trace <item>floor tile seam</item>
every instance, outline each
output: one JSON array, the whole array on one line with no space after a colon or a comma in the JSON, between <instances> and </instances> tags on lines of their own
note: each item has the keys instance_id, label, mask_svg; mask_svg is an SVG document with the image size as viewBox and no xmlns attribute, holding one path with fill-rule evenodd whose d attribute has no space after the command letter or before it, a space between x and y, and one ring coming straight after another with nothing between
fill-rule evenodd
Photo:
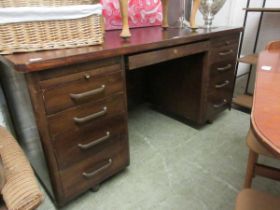
<instances>
[{"instance_id":1,"label":"floor tile seam","mask_svg":"<svg viewBox=\"0 0 280 210\"><path fill-rule=\"evenodd\" d=\"M201 201L200 194L199 196L196 192L195 194L195 198L198 198L196 200L197 202L202 204L203 208L199 210L209 210L207 205L202 199ZM177 193L178 197L182 197L184 195L178 194Z\"/></svg>"},{"instance_id":2,"label":"floor tile seam","mask_svg":"<svg viewBox=\"0 0 280 210\"><path fill-rule=\"evenodd\" d=\"M239 174L237 173L241 171L237 168L239 167L234 167L232 166L234 165L230 164L226 167L230 167L230 168L233 172L237 172L234 174ZM246 165L242 168L244 168L244 172L246 168ZM245 163L247 160L248 159L244 159ZM210 154L213 155L213 153ZM198 161L197 163L199 163ZM210 156L210 158L211 158L211 157ZM228 162L228 161L227 160L227 162Z\"/></svg>"},{"instance_id":3,"label":"floor tile seam","mask_svg":"<svg viewBox=\"0 0 280 210\"><path fill-rule=\"evenodd\" d=\"M181 131L182 130L186 128L190 129L191 131L188 133L195 133L200 132L195 129L192 129L190 126L186 125L185 124L184 128L179 128L181 129L175 128L177 129L176 132L177 133L182 133L185 137L186 133ZM130 128L129 126L129 130L134 130L140 133L139 129L135 128L135 126L131 126ZM166 133L166 129L162 128L159 130L164 130L165 134ZM162 127L170 128L170 126L164 126ZM178 131L179 129L179 132Z\"/></svg>"},{"instance_id":4,"label":"floor tile seam","mask_svg":"<svg viewBox=\"0 0 280 210\"><path fill-rule=\"evenodd\" d=\"M169 170L168 163L165 158L161 151L157 149L158 148L147 139L151 139L151 140L154 138L151 138L148 136L143 135L141 132L135 131L138 132L139 137L140 136L142 136L142 138L139 138L143 141L147 144L148 144L150 148L154 151L154 153L158 155L161 160L162 163L165 171L166 173L167 174L169 187L171 187L171 189L173 185L172 181L172 177L173 175L172 172L171 174L172 170Z\"/></svg>"},{"instance_id":5,"label":"floor tile seam","mask_svg":"<svg viewBox=\"0 0 280 210\"><path fill-rule=\"evenodd\" d=\"M137 130L138 129L133 128L134 132L138 134L138 136L142 136L143 137L141 138L146 137L150 139L151 139L151 141L155 140L156 141L157 139L155 137L148 135L147 136L142 134L143 133ZM184 141L184 144L189 142L189 140L187 140L192 138L192 136L196 135L195 132L194 134L187 138L184 137L186 136L182 137L182 140L186 140L188 141ZM176 147L175 146L173 150L176 150L177 146ZM157 146L153 145L154 148L156 148L156 147ZM181 145L181 144L179 145L180 147ZM182 141L180 142L182 143ZM158 149L154 149L156 150Z\"/></svg>"},{"instance_id":6,"label":"floor tile seam","mask_svg":"<svg viewBox=\"0 0 280 210\"><path fill-rule=\"evenodd\" d=\"M221 183L233 191L237 193L240 191L232 185L228 183L228 182L224 180L216 174L214 174L209 170L205 169L204 167L200 166L200 164L194 161L187 161L189 164L196 168L200 170L206 175L209 175L206 177L209 177L218 182ZM216 177L218 178L213 178Z\"/></svg>"}]
</instances>

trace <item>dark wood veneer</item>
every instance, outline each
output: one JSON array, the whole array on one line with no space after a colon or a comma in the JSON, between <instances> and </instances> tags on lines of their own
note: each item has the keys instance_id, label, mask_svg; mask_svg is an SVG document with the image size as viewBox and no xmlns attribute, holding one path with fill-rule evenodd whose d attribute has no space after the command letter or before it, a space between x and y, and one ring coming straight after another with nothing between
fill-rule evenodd
<instances>
[{"instance_id":1,"label":"dark wood veneer","mask_svg":"<svg viewBox=\"0 0 280 210\"><path fill-rule=\"evenodd\" d=\"M63 180L63 188L68 201L72 199L78 195L86 191L91 187L93 187L126 167L129 163L129 159L127 139L128 138L126 135L121 137L122 141L118 142L118 146L109 147L110 151L109 154L107 149L98 153L96 158L89 161L85 161L81 162L73 167L70 167L65 170L61 171L61 176ZM88 173L99 169L108 163L108 159L112 159L112 163L109 167L102 171L92 178L85 178L83 175L84 171Z\"/></svg>"},{"instance_id":2,"label":"dark wood veneer","mask_svg":"<svg viewBox=\"0 0 280 210\"><path fill-rule=\"evenodd\" d=\"M48 89L44 89L44 94L43 92L44 97L45 107L48 114L52 114L65 109L70 108L77 105L87 103L88 101L97 100L121 91L123 91L123 86L122 81L123 77L120 71L115 73L96 76L86 73L80 78L75 81L63 84L63 80L61 81L62 85ZM90 77L88 79L83 77Z\"/></svg>"},{"instance_id":3,"label":"dark wood veneer","mask_svg":"<svg viewBox=\"0 0 280 210\"><path fill-rule=\"evenodd\" d=\"M111 144L115 141L119 141L120 137L127 132L126 129L126 120L123 114L121 114L110 119L103 119L90 125L80 128L78 132L70 130L67 132L57 136L54 140L54 145L58 159L59 168L64 169L87 158L91 158L101 150ZM81 144L85 145L90 143L95 142L99 139L107 135L107 132L109 132L109 138L99 143L94 146L87 149L82 149L77 145Z\"/></svg>"},{"instance_id":4,"label":"dark wood veneer","mask_svg":"<svg viewBox=\"0 0 280 210\"><path fill-rule=\"evenodd\" d=\"M40 72L36 72L26 75L34 111L36 116L37 124L48 165L56 202L58 206L62 206L81 193L99 184L104 180L126 167L129 163L129 157L126 102L125 82L123 64L121 58L117 58L99 61L82 65ZM85 91L105 82L109 88L111 84L113 91L87 98L81 103L72 103L69 100L69 91ZM103 142L85 151L81 151L77 144L87 144L104 136L108 130L111 136ZM75 117L79 119L98 113L106 108L106 112L91 119L86 118L86 122L75 121ZM112 164L105 169L102 169L102 165L107 158L112 158ZM83 173L92 171L93 170L99 171L91 178L85 178ZM83 76L88 74L92 77L86 80ZM51 103L49 98L53 98Z\"/></svg>"},{"instance_id":5,"label":"dark wood veneer","mask_svg":"<svg viewBox=\"0 0 280 210\"><path fill-rule=\"evenodd\" d=\"M107 119L111 117L121 113L125 113L126 108L124 102L124 96L121 92L121 94L117 94L95 102L96 101L79 106L68 109L57 114L51 115L47 117L48 121L50 134L55 138L60 134L69 132L69 130L79 131L83 127L90 125L94 123L99 123L98 121L101 119ZM95 119L89 119L84 122L79 123L75 121L75 118L84 118L100 112L104 110L104 107L106 107L104 114L94 118Z\"/></svg>"},{"instance_id":6,"label":"dark wood veneer","mask_svg":"<svg viewBox=\"0 0 280 210\"><path fill-rule=\"evenodd\" d=\"M200 50L205 52L204 53L196 54L189 57L189 59L181 58L173 61L162 63L156 67L157 68L150 71L149 78L151 89L150 101L154 104L161 110L169 112L183 117L200 124L204 123L206 119L203 119L205 109L200 105L206 104L206 102L203 89L207 89L208 69L203 69L207 64L207 48L202 49Z\"/></svg>"},{"instance_id":7,"label":"dark wood veneer","mask_svg":"<svg viewBox=\"0 0 280 210\"><path fill-rule=\"evenodd\" d=\"M131 29L132 35L131 39L125 40L119 37L119 31L111 31L105 33L105 40L104 44L96 46L85 47L69 49L46 51L39 52L18 54L5 56L5 57L18 71L27 72L32 72L74 64L86 62L124 55L132 54L179 45L197 42L198 41L207 40L219 37L222 39L233 34L239 34L242 30L242 28L219 27L209 30L200 29L194 33L188 30L183 30L175 28L169 28L163 31L161 27L146 27L148 28Z\"/></svg>"}]
</instances>

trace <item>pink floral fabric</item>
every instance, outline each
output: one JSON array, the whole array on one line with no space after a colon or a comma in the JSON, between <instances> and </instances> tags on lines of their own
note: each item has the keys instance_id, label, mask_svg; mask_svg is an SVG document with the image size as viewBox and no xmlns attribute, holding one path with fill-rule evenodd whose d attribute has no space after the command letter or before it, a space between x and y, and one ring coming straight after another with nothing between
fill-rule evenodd
<instances>
[{"instance_id":1,"label":"pink floral fabric","mask_svg":"<svg viewBox=\"0 0 280 210\"><path fill-rule=\"evenodd\" d=\"M143 27L150 26L161 25L162 21L162 11L161 0L129 0L129 24L131 28L136 27ZM105 30L121 29L122 27L121 15L119 7L119 0L101 0L103 7L103 14L105 18Z\"/></svg>"}]
</instances>

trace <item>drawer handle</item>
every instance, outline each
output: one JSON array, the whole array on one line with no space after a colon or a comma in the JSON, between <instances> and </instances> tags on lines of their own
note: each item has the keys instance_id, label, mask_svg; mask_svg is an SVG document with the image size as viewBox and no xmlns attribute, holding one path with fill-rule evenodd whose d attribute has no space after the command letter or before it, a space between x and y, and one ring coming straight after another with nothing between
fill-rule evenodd
<instances>
[{"instance_id":1,"label":"drawer handle","mask_svg":"<svg viewBox=\"0 0 280 210\"><path fill-rule=\"evenodd\" d=\"M110 138L110 133L111 132L107 131L105 136L102 137L87 144L78 144L78 147L81 149L85 149L85 150L90 148L102 142L103 142L109 138Z\"/></svg>"},{"instance_id":2,"label":"drawer handle","mask_svg":"<svg viewBox=\"0 0 280 210\"><path fill-rule=\"evenodd\" d=\"M81 124L86 123L92 120L102 116L106 114L107 112L107 107L105 106L102 111L89 115L85 117L79 118L78 117L74 117L73 119L77 124Z\"/></svg>"},{"instance_id":3,"label":"drawer handle","mask_svg":"<svg viewBox=\"0 0 280 210\"><path fill-rule=\"evenodd\" d=\"M112 160L110 157L108 160L108 164L107 162L105 165L98 169L94 171L90 172L83 172L83 176L87 178L90 178L101 172L111 166L113 161Z\"/></svg>"},{"instance_id":4,"label":"drawer handle","mask_svg":"<svg viewBox=\"0 0 280 210\"><path fill-rule=\"evenodd\" d=\"M88 80L91 78L91 75L89 74L85 74L84 77L87 81Z\"/></svg>"},{"instance_id":5,"label":"drawer handle","mask_svg":"<svg viewBox=\"0 0 280 210\"><path fill-rule=\"evenodd\" d=\"M225 56L233 53L233 50L228 50L230 51L220 52L219 55L221 56Z\"/></svg>"},{"instance_id":6,"label":"drawer handle","mask_svg":"<svg viewBox=\"0 0 280 210\"><path fill-rule=\"evenodd\" d=\"M232 66L233 65L229 64L223 67L219 67L218 66L217 71L223 72L224 71L226 71L232 68Z\"/></svg>"},{"instance_id":7,"label":"drawer handle","mask_svg":"<svg viewBox=\"0 0 280 210\"><path fill-rule=\"evenodd\" d=\"M215 88L220 89L218 88L222 88L230 84L230 81L226 80L224 83L215 85Z\"/></svg>"},{"instance_id":8,"label":"drawer handle","mask_svg":"<svg viewBox=\"0 0 280 210\"><path fill-rule=\"evenodd\" d=\"M72 99L77 100L81 100L81 99L89 97L95 95L104 91L106 87L107 86L103 85L101 87L96 89L81 93L77 94L72 94L71 92L70 96Z\"/></svg>"},{"instance_id":9,"label":"drawer handle","mask_svg":"<svg viewBox=\"0 0 280 210\"><path fill-rule=\"evenodd\" d=\"M226 105L228 102L225 98L222 103L218 104L214 104L213 107L216 108L220 108Z\"/></svg>"},{"instance_id":10,"label":"drawer handle","mask_svg":"<svg viewBox=\"0 0 280 210\"><path fill-rule=\"evenodd\" d=\"M231 42L230 41L226 41L225 43L226 45L230 45Z\"/></svg>"}]
</instances>

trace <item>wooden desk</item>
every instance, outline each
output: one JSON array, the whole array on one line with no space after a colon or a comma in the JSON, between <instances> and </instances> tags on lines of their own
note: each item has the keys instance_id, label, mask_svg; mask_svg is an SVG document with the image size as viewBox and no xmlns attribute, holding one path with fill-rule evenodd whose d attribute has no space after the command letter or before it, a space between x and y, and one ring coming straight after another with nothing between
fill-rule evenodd
<instances>
[{"instance_id":1,"label":"wooden desk","mask_svg":"<svg viewBox=\"0 0 280 210\"><path fill-rule=\"evenodd\" d=\"M3 62L15 69L18 73L9 69L2 69L4 82L9 87L9 73L17 74L24 73L33 107L40 138L37 142L41 142L48 167L47 173L52 183L48 190L53 192L53 197L59 206L65 205L69 201L123 169L129 164L128 132L127 125L127 99L144 92L150 101L161 109L200 124L212 119L220 112L230 107L233 93L236 59L241 28L217 28L210 31L199 30L195 34L187 30L174 29L162 30L160 26L132 30L132 37L128 42L119 38L119 31L106 32L105 43L99 46L11 55L2 58ZM36 168L39 164L33 163L34 168L40 176L41 170ZM37 147L30 146L27 138L27 150ZM43 174L42 182L46 182L47 176ZM39 156L43 152L32 152ZM35 161L41 158L32 157ZM27 123L23 120L21 124Z\"/></svg>"},{"instance_id":2,"label":"wooden desk","mask_svg":"<svg viewBox=\"0 0 280 210\"><path fill-rule=\"evenodd\" d=\"M280 157L280 131L279 127L280 123L280 62L280 49L278 50L264 51L260 54L258 62L257 70L257 74L254 97L253 106L251 117L251 127L255 135L260 142L270 151L277 156ZM272 67L270 71L263 70L264 66Z\"/></svg>"}]
</instances>

